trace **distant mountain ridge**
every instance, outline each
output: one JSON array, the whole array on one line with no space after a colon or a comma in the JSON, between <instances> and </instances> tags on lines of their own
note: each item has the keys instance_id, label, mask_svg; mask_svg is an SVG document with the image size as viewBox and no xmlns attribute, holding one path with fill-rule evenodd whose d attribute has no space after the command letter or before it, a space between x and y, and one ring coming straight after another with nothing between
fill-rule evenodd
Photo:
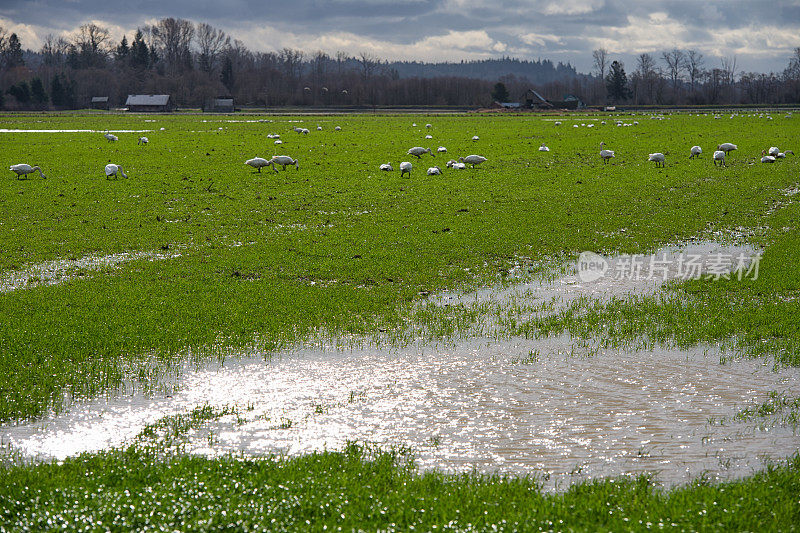
<instances>
[{"instance_id":1,"label":"distant mountain ridge","mask_svg":"<svg viewBox=\"0 0 800 533\"><path fill-rule=\"evenodd\" d=\"M580 76L572 65L559 62L555 65L550 59L526 60L506 57L501 59L493 59L452 62L441 62L431 63L415 61L411 62L407 61L385 62L383 66L392 71L396 71L398 78L406 78L465 77L493 81L509 75L519 78L525 78L534 83L540 84L567 79Z\"/></svg>"}]
</instances>

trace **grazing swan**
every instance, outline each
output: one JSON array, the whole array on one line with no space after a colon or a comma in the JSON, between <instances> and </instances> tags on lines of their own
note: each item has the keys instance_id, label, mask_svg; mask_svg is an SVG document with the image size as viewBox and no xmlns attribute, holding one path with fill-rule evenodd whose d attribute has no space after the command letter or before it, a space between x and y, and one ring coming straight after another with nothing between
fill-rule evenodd
<instances>
[{"instance_id":1,"label":"grazing swan","mask_svg":"<svg viewBox=\"0 0 800 533\"><path fill-rule=\"evenodd\" d=\"M435 154L428 148L418 147L414 147L410 149L406 152L410 155L416 156L420 159L423 154L427 153L435 157Z\"/></svg>"},{"instance_id":2,"label":"grazing swan","mask_svg":"<svg viewBox=\"0 0 800 533\"><path fill-rule=\"evenodd\" d=\"M730 143L723 143L719 145L718 145L717 149L727 153L734 150L737 150L737 145Z\"/></svg>"},{"instance_id":3,"label":"grazing swan","mask_svg":"<svg viewBox=\"0 0 800 533\"><path fill-rule=\"evenodd\" d=\"M260 174L262 167L270 166L270 161L266 159L258 157L245 161L245 164L257 169Z\"/></svg>"},{"instance_id":4,"label":"grazing swan","mask_svg":"<svg viewBox=\"0 0 800 533\"><path fill-rule=\"evenodd\" d=\"M600 155L604 162L605 165L610 159L615 157L615 155L614 151L606 149L602 149L604 150L601 150Z\"/></svg>"},{"instance_id":5,"label":"grazing swan","mask_svg":"<svg viewBox=\"0 0 800 533\"><path fill-rule=\"evenodd\" d=\"M761 162L764 163L774 163L776 159L775 157L770 155L766 155L761 158Z\"/></svg>"},{"instance_id":6,"label":"grazing swan","mask_svg":"<svg viewBox=\"0 0 800 533\"><path fill-rule=\"evenodd\" d=\"M105 133L104 136L109 142L113 142L118 141L118 137L110 133Z\"/></svg>"},{"instance_id":7,"label":"grazing swan","mask_svg":"<svg viewBox=\"0 0 800 533\"><path fill-rule=\"evenodd\" d=\"M427 169L427 175L441 175L441 171L439 167L438 166L434 166Z\"/></svg>"},{"instance_id":8,"label":"grazing swan","mask_svg":"<svg viewBox=\"0 0 800 533\"><path fill-rule=\"evenodd\" d=\"M460 162L472 165L472 168L475 168L475 165L480 164L488 159L484 157L479 155L470 155L466 157L460 157L459 160Z\"/></svg>"},{"instance_id":9,"label":"grazing swan","mask_svg":"<svg viewBox=\"0 0 800 533\"><path fill-rule=\"evenodd\" d=\"M442 146L440 146L437 148L437 152L440 153L446 153L447 151L446 147Z\"/></svg>"},{"instance_id":10,"label":"grazing swan","mask_svg":"<svg viewBox=\"0 0 800 533\"><path fill-rule=\"evenodd\" d=\"M10 166L8 170L15 172L17 175L18 179L21 179L21 176L29 174L38 171L42 177L42 178L46 178L39 166L31 166L27 164L16 164Z\"/></svg>"},{"instance_id":11,"label":"grazing swan","mask_svg":"<svg viewBox=\"0 0 800 533\"><path fill-rule=\"evenodd\" d=\"M543 144L537 149L540 151L546 152L550 151L549 147L546 146L545 143L541 143Z\"/></svg>"},{"instance_id":12,"label":"grazing swan","mask_svg":"<svg viewBox=\"0 0 800 533\"><path fill-rule=\"evenodd\" d=\"M128 178L127 174L125 174L121 165L111 164L107 164L105 167L105 172L107 179L114 175L116 178L118 173L122 175L123 177Z\"/></svg>"},{"instance_id":13,"label":"grazing swan","mask_svg":"<svg viewBox=\"0 0 800 533\"><path fill-rule=\"evenodd\" d=\"M385 163L387 164L381 164L379 168L383 171L393 171L393 168L391 164L389 163Z\"/></svg>"},{"instance_id":14,"label":"grazing swan","mask_svg":"<svg viewBox=\"0 0 800 533\"><path fill-rule=\"evenodd\" d=\"M690 152L691 154L689 159L697 157L702 154L702 148L696 145L691 147Z\"/></svg>"},{"instance_id":15,"label":"grazing swan","mask_svg":"<svg viewBox=\"0 0 800 533\"><path fill-rule=\"evenodd\" d=\"M283 155L278 156L274 156L270 159L269 164L272 165L273 169L277 172L275 165L282 165L284 171L286 170L286 166L293 165L296 167L296 170L299 170L299 164L298 159L294 159L289 156Z\"/></svg>"},{"instance_id":16,"label":"grazing swan","mask_svg":"<svg viewBox=\"0 0 800 533\"><path fill-rule=\"evenodd\" d=\"M770 147L768 151L768 155L773 156L773 157L777 156L779 152L780 152L778 148L773 146L774 147Z\"/></svg>"},{"instance_id":17,"label":"grazing swan","mask_svg":"<svg viewBox=\"0 0 800 533\"><path fill-rule=\"evenodd\" d=\"M651 153L653 154L649 154L649 156L648 160L656 163L656 167L660 166L663 167L665 166L665 155L662 153Z\"/></svg>"},{"instance_id":18,"label":"grazing swan","mask_svg":"<svg viewBox=\"0 0 800 533\"><path fill-rule=\"evenodd\" d=\"M413 168L411 163L409 162L401 162L400 166L401 172L401 178L406 172L410 175L412 168Z\"/></svg>"},{"instance_id":19,"label":"grazing swan","mask_svg":"<svg viewBox=\"0 0 800 533\"><path fill-rule=\"evenodd\" d=\"M713 157L713 161L715 166L716 166L718 160L720 162L720 166L725 166L725 158L726 154L723 150L718 150L714 152Z\"/></svg>"},{"instance_id":20,"label":"grazing swan","mask_svg":"<svg viewBox=\"0 0 800 533\"><path fill-rule=\"evenodd\" d=\"M149 140L147 137L143 136L138 139L138 143L136 144L143 145L148 144Z\"/></svg>"}]
</instances>

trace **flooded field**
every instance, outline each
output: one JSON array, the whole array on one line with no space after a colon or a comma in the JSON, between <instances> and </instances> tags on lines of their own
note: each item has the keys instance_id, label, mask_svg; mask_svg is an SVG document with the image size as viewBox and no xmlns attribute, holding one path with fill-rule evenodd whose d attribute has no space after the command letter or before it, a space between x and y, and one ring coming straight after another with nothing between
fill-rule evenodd
<instances>
[{"instance_id":1,"label":"flooded field","mask_svg":"<svg viewBox=\"0 0 800 533\"><path fill-rule=\"evenodd\" d=\"M665 485L687 482L701 474L720 479L743 476L763 466L763 459L789 456L800 444L797 429L772 421L734 422L737 411L764 401L772 390L800 395L800 371L793 369L777 371L768 363L733 358L713 348L636 352L598 349L564 338L558 339L495 341L481 338L448 346L417 346L402 350L367 348L345 350L310 348L283 354L265 362L258 354L205 369L188 371L177 381L177 392L168 396L132 395L74 405L66 414L32 423L4 427L5 440L29 457L57 458L131 443L147 424L206 405L236 409L237 414L225 416L189 436L187 451L214 456L229 452L251 455L279 454L296 455L314 451L341 449L348 441L369 442L385 447L408 446L416 452L420 467L443 470L540 475L554 489L585 478L654 472Z\"/></svg>"},{"instance_id":2,"label":"flooded field","mask_svg":"<svg viewBox=\"0 0 800 533\"><path fill-rule=\"evenodd\" d=\"M170 394L129 393L72 405L62 415L2 428L7 443L32 459L60 458L132 443L147 425L206 406L232 411L188 435L187 450L197 454L295 455L342 448L350 441L412 448L422 469L537 476L552 490L589 478L653 472L666 485L682 484L702 475L717 479L745 476L763 466L763 460L788 457L800 444L796 427L776 419L735 421L736 412L765 401L771 393L800 395L800 370L778 369L768 361L738 358L712 345L685 350L658 348L648 351L603 348L564 335L556 338L499 340L475 336L436 344L413 343L404 347L382 347L363 340L360 347L340 348L345 341L299 348L276 354L240 352L220 363L199 368L188 366L163 383ZM749 266L757 256L755 248L701 243L653 254L671 265L657 278L645 267L636 278L610 275L624 257L603 258L608 276L587 275L578 261L564 276L464 294L431 295L427 305L493 301L504 305L540 301L555 308L581 297L602 298L655 291L664 281L678 277L677 258L693 255L705 266L712 257L740 257ZM697 273L708 275L706 266Z\"/></svg>"}]
</instances>

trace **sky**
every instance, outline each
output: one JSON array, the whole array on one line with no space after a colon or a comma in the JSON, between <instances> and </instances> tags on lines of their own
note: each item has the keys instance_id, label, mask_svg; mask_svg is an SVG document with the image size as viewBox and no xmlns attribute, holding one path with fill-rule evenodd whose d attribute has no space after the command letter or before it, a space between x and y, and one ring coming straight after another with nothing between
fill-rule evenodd
<instances>
[{"instance_id":1,"label":"sky","mask_svg":"<svg viewBox=\"0 0 800 533\"><path fill-rule=\"evenodd\" d=\"M0 27L19 36L24 48L39 49L46 34L69 37L82 24L93 22L110 30L115 42L127 34L129 42L137 27L171 16L209 24L242 41L251 51L269 52L288 47L312 54L319 50L334 55L338 50L354 56L364 53L386 60L455 61L509 56L524 59L549 59L574 65L580 73L593 71L592 49L607 48L610 59L623 61L628 71L634 71L636 55L653 52L660 61L661 52L675 48L698 50L703 54L706 68L720 67L722 57L735 58L737 71L780 72L787 66L795 48L800 47L800 0L781 1L709 0L700 1L608 0L530 0L502 1L480 0L235 0L217 1L195 0L0 0Z\"/></svg>"}]
</instances>

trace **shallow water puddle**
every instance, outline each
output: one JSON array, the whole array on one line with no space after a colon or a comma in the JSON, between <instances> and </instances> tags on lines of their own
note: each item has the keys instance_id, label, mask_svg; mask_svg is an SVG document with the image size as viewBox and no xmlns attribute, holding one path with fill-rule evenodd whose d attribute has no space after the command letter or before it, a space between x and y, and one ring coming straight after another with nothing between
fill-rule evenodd
<instances>
[{"instance_id":1,"label":"shallow water puddle","mask_svg":"<svg viewBox=\"0 0 800 533\"><path fill-rule=\"evenodd\" d=\"M165 416L186 413L199 406L236 407L239 412L207 423L214 436L210 446L207 430L190 435L187 451L211 456L231 452L258 455L281 453L292 455L327 449L340 449L349 441L369 442L385 447L404 445L414 448L421 468L542 475L552 489L589 477L655 472L666 485L685 482L704 473L715 479L746 475L761 467L763 458L783 458L800 448L800 437L791 429L778 424L766 427L731 420L738 410L762 401L774 390L800 396L800 370L773 371L772 365L750 360L721 361L718 350L657 350L646 352L587 349L564 338L500 341L473 339L450 346L406 348L302 349L266 362L262 359L235 359L215 368L185 372L173 397L130 396L75 405L65 414L37 422L2 427L3 440L30 457L59 458L131 442L143 428ZM708 420L728 420L722 425Z\"/></svg>"},{"instance_id":2,"label":"shallow water puddle","mask_svg":"<svg viewBox=\"0 0 800 533\"><path fill-rule=\"evenodd\" d=\"M19 289L59 284L78 277L87 272L100 270L104 268L115 268L124 263L132 261L144 259L152 261L179 257L181 253L139 252L122 252L116 254L102 255L90 255L73 259L61 259L43 262L31 265L25 269L0 273L0 293L9 292Z\"/></svg>"},{"instance_id":3,"label":"shallow water puddle","mask_svg":"<svg viewBox=\"0 0 800 533\"><path fill-rule=\"evenodd\" d=\"M143 133L152 132L155 131L151 129L139 130L103 130L81 129L0 129L0 133Z\"/></svg>"},{"instance_id":4,"label":"shallow water puddle","mask_svg":"<svg viewBox=\"0 0 800 533\"><path fill-rule=\"evenodd\" d=\"M542 301L565 305L582 298L603 299L638 294L654 294L665 282L728 275L739 267L744 269L742 275L751 278L758 275L756 265L759 260L759 250L749 245L725 245L709 241L699 241L681 247L675 246L662 248L652 254L604 256L591 252L584 252L574 264L568 265L565 275L552 280L535 279L511 284L505 287L491 287L469 292L447 292L427 298L427 305L445 305L495 303L507 305L517 303ZM518 275L512 271L511 276Z\"/></svg>"}]
</instances>

